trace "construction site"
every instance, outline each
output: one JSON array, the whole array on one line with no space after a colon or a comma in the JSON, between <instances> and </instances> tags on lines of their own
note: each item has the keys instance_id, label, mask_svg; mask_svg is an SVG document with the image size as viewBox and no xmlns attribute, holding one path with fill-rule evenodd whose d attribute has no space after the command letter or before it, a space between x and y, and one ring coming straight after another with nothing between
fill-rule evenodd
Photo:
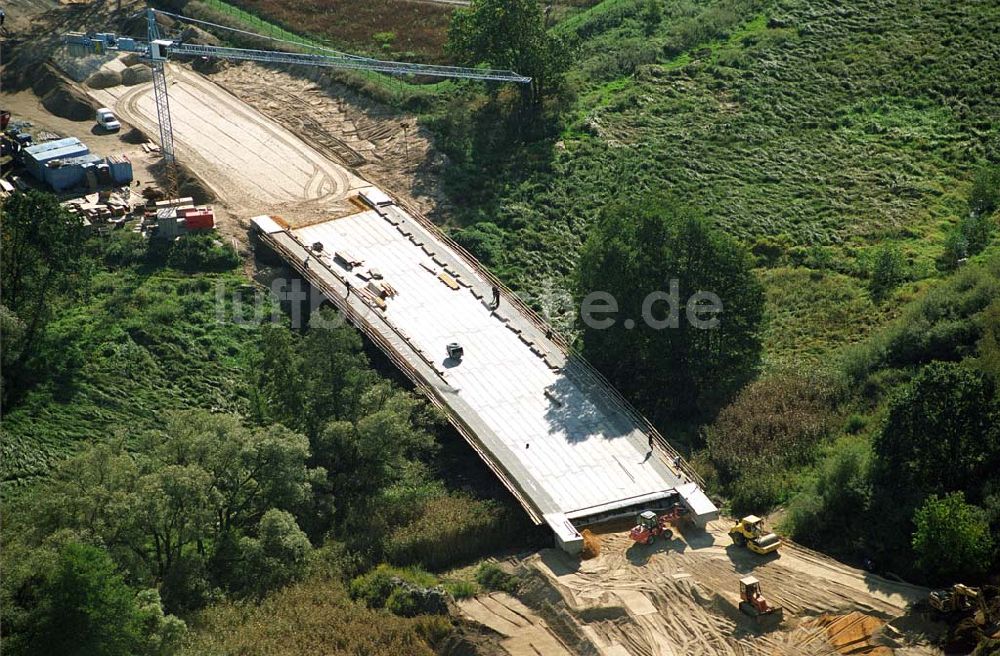
<instances>
[{"instance_id":1,"label":"construction site","mask_svg":"<svg viewBox=\"0 0 1000 656\"><path fill-rule=\"evenodd\" d=\"M429 142L412 121L357 98L339 97L287 66L311 62L171 41L169 34L154 34L152 13L148 41L66 29L68 45L87 50L83 57L64 46L50 60L59 84L82 103L111 110L123 125L119 137L101 137L95 150L126 153L136 180L165 187L163 207L175 222L212 211L215 230L237 246L255 272L254 256L280 265L324 295L442 413L535 522L552 530L553 548L500 558L502 567L527 579L521 594L485 592L457 603L462 618L482 626L495 651L513 656L575 654L614 656L736 656L933 655L946 627L927 602L930 590L854 568L774 535L768 518L725 518L686 459L544 320L426 217L443 201L428 179L439 164ZM31 90L3 97L14 118L62 136L91 142L90 123L54 116ZM135 66L134 53L153 68L153 79L138 84L88 85L87 79ZM207 75L196 71L191 61L217 56L233 63ZM163 173L176 162L194 195L190 197ZM124 140L130 130L142 135L137 144Z\"/></svg>"}]
</instances>

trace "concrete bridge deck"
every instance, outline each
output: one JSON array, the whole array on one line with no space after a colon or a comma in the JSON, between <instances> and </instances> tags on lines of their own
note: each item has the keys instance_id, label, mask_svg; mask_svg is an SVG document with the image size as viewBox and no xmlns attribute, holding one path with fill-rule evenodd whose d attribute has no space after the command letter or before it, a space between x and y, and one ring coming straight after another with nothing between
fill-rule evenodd
<instances>
[{"instance_id":1,"label":"concrete bridge deck","mask_svg":"<svg viewBox=\"0 0 1000 656\"><path fill-rule=\"evenodd\" d=\"M430 223L402 208L378 189L367 188L359 196L371 210L297 229L288 228L278 219L264 216L253 219L253 231L370 337L446 415L516 497L536 523L548 522L564 544L576 542L575 526L672 502L679 494L700 521L712 518L717 511L700 490L699 480L667 442L583 360L570 352L543 322ZM445 346L455 341L465 349L461 360L449 359ZM499 307L493 310L491 301L494 284L502 291ZM381 285L387 285L393 292L383 299Z\"/></svg>"}]
</instances>

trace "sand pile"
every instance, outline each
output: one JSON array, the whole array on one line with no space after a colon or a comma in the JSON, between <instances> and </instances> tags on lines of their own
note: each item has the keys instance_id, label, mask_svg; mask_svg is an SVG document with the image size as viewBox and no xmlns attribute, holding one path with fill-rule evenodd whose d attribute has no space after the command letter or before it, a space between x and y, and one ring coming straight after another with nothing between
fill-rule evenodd
<instances>
[{"instance_id":1,"label":"sand pile","mask_svg":"<svg viewBox=\"0 0 1000 656\"><path fill-rule=\"evenodd\" d=\"M601 548L601 542L600 537L591 532L589 529L584 529L581 534L583 538L583 547L581 553L581 558L585 560L596 557L600 554Z\"/></svg>"},{"instance_id":2,"label":"sand pile","mask_svg":"<svg viewBox=\"0 0 1000 656\"><path fill-rule=\"evenodd\" d=\"M128 67L123 70L121 74L121 80L124 85L128 86L132 86L152 81L152 72L150 68L143 64L137 64Z\"/></svg>"},{"instance_id":3,"label":"sand pile","mask_svg":"<svg viewBox=\"0 0 1000 656\"><path fill-rule=\"evenodd\" d=\"M102 68L91 75L86 81L87 86L93 89L104 89L122 84L122 74L115 70L111 70L106 68Z\"/></svg>"}]
</instances>

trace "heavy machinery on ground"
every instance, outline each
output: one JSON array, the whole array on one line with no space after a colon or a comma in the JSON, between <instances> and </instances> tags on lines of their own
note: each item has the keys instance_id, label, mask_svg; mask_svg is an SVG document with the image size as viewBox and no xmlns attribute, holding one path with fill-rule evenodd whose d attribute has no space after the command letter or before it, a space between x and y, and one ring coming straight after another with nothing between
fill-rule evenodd
<instances>
[{"instance_id":1,"label":"heavy machinery on ground","mask_svg":"<svg viewBox=\"0 0 1000 656\"><path fill-rule=\"evenodd\" d=\"M655 512L647 510L637 515L636 524L630 531L630 537L634 542L644 544L652 544L657 536L661 536L668 541L673 538L673 532L670 526L676 526L681 519L686 513L686 509L680 504L676 504L667 512L659 517Z\"/></svg>"},{"instance_id":2,"label":"heavy machinery on ground","mask_svg":"<svg viewBox=\"0 0 1000 656\"><path fill-rule=\"evenodd\" d=\"M745 614L753 618L760 624L779 624L783 618L783 607L771 605L762 594L760 583L756 577L748 576L740 579L740 599L739 608Z\"/></svg>"},{"instance_id":3,"label":"heavy machinery on ground","mask_svg":"<svg viewBox=\"0 0 1000 656\"><path fill-rule=\"evenodd\" d=\"M728 532L736 545L743 546L756 553L764 555L776 552L782 543L778 535L770 532L765 533L762 519L754 515L748 515L737 522Z\"/></svg>"},{"instance_id":4,"label":"heavy machinery on ground","mask_svg":"<svg viewBox=\"0 0 1000 656\"><path fill-rule=\"evenodd\" d=\"M928 600L932 608L944 614L969 611L982 605L982 597L979 589L959 583L954 585L950 588L932 591L928 596Z\"/></svg>"},{"instance_id":5,"label":"heavy machinery on ground","mask_svg":"<svg viewBox=\"0 0 1000 656\"><path fill-rule=\"evenodd\" d=\"M340 52L316 46L306 47L324 54L247 49L189 43L179 39L162 37L156 18L158 14L220 30L239 31L225 26L148 8L145 12L147 23L147 41L111 33L88 33L72 32L64 35L64 41L75 54L105 54L110 52L137 53L142 61L151 66L160 140L160 148L171 183L175 181L175 151L165 70L165 63L170 59L198 59L213 58L234 61L251 61L281 64L314 66L357 71L371 71L392 75L412 75L500 82L530 83L532 79L509 70L432 65L379 60ZM287 42L273 37L259 37L274 41ZM304 44L294 43L294 47L302 49Z\"/></svg>"},{"instance_id":6,"label":"heavy machinery on ground","mask_svg":"<svg viewBox=\"0 0 1000 656\"><path fill-rule=\"evenodd\" d=\"M973 587L958 583L949 588L932 591L928 596L929 605L943 616L950 626L949 637L946 642L949 653L968 652L984 638L1000 639L1000 588L988 585L981 588Z\"/></svg>"}]
</instances>

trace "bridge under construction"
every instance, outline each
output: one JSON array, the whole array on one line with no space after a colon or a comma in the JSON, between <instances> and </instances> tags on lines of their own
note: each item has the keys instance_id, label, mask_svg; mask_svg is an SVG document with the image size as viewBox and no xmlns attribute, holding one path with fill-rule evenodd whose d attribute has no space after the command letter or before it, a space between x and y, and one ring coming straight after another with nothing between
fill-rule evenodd
<instances>
[{"instance_id":1,"label":"bridge under construction","mask_svg":"<svg viewBox=\"0 0 1000 656\"><path fill-rule=\"evenodd\" d=\"M375 186L359 189L357 213L295 229L275 215L252 218L252 232L257 241L271 249L373 341L447 417L537 523L548 523L564 550L577 551L583 542L578 530L588 524L681 501L698 524L716 517L718 511L701 490L701 481L666 440L546 324L467 253L416 212L407 209Z\"/></svg>"}]
</instances>

